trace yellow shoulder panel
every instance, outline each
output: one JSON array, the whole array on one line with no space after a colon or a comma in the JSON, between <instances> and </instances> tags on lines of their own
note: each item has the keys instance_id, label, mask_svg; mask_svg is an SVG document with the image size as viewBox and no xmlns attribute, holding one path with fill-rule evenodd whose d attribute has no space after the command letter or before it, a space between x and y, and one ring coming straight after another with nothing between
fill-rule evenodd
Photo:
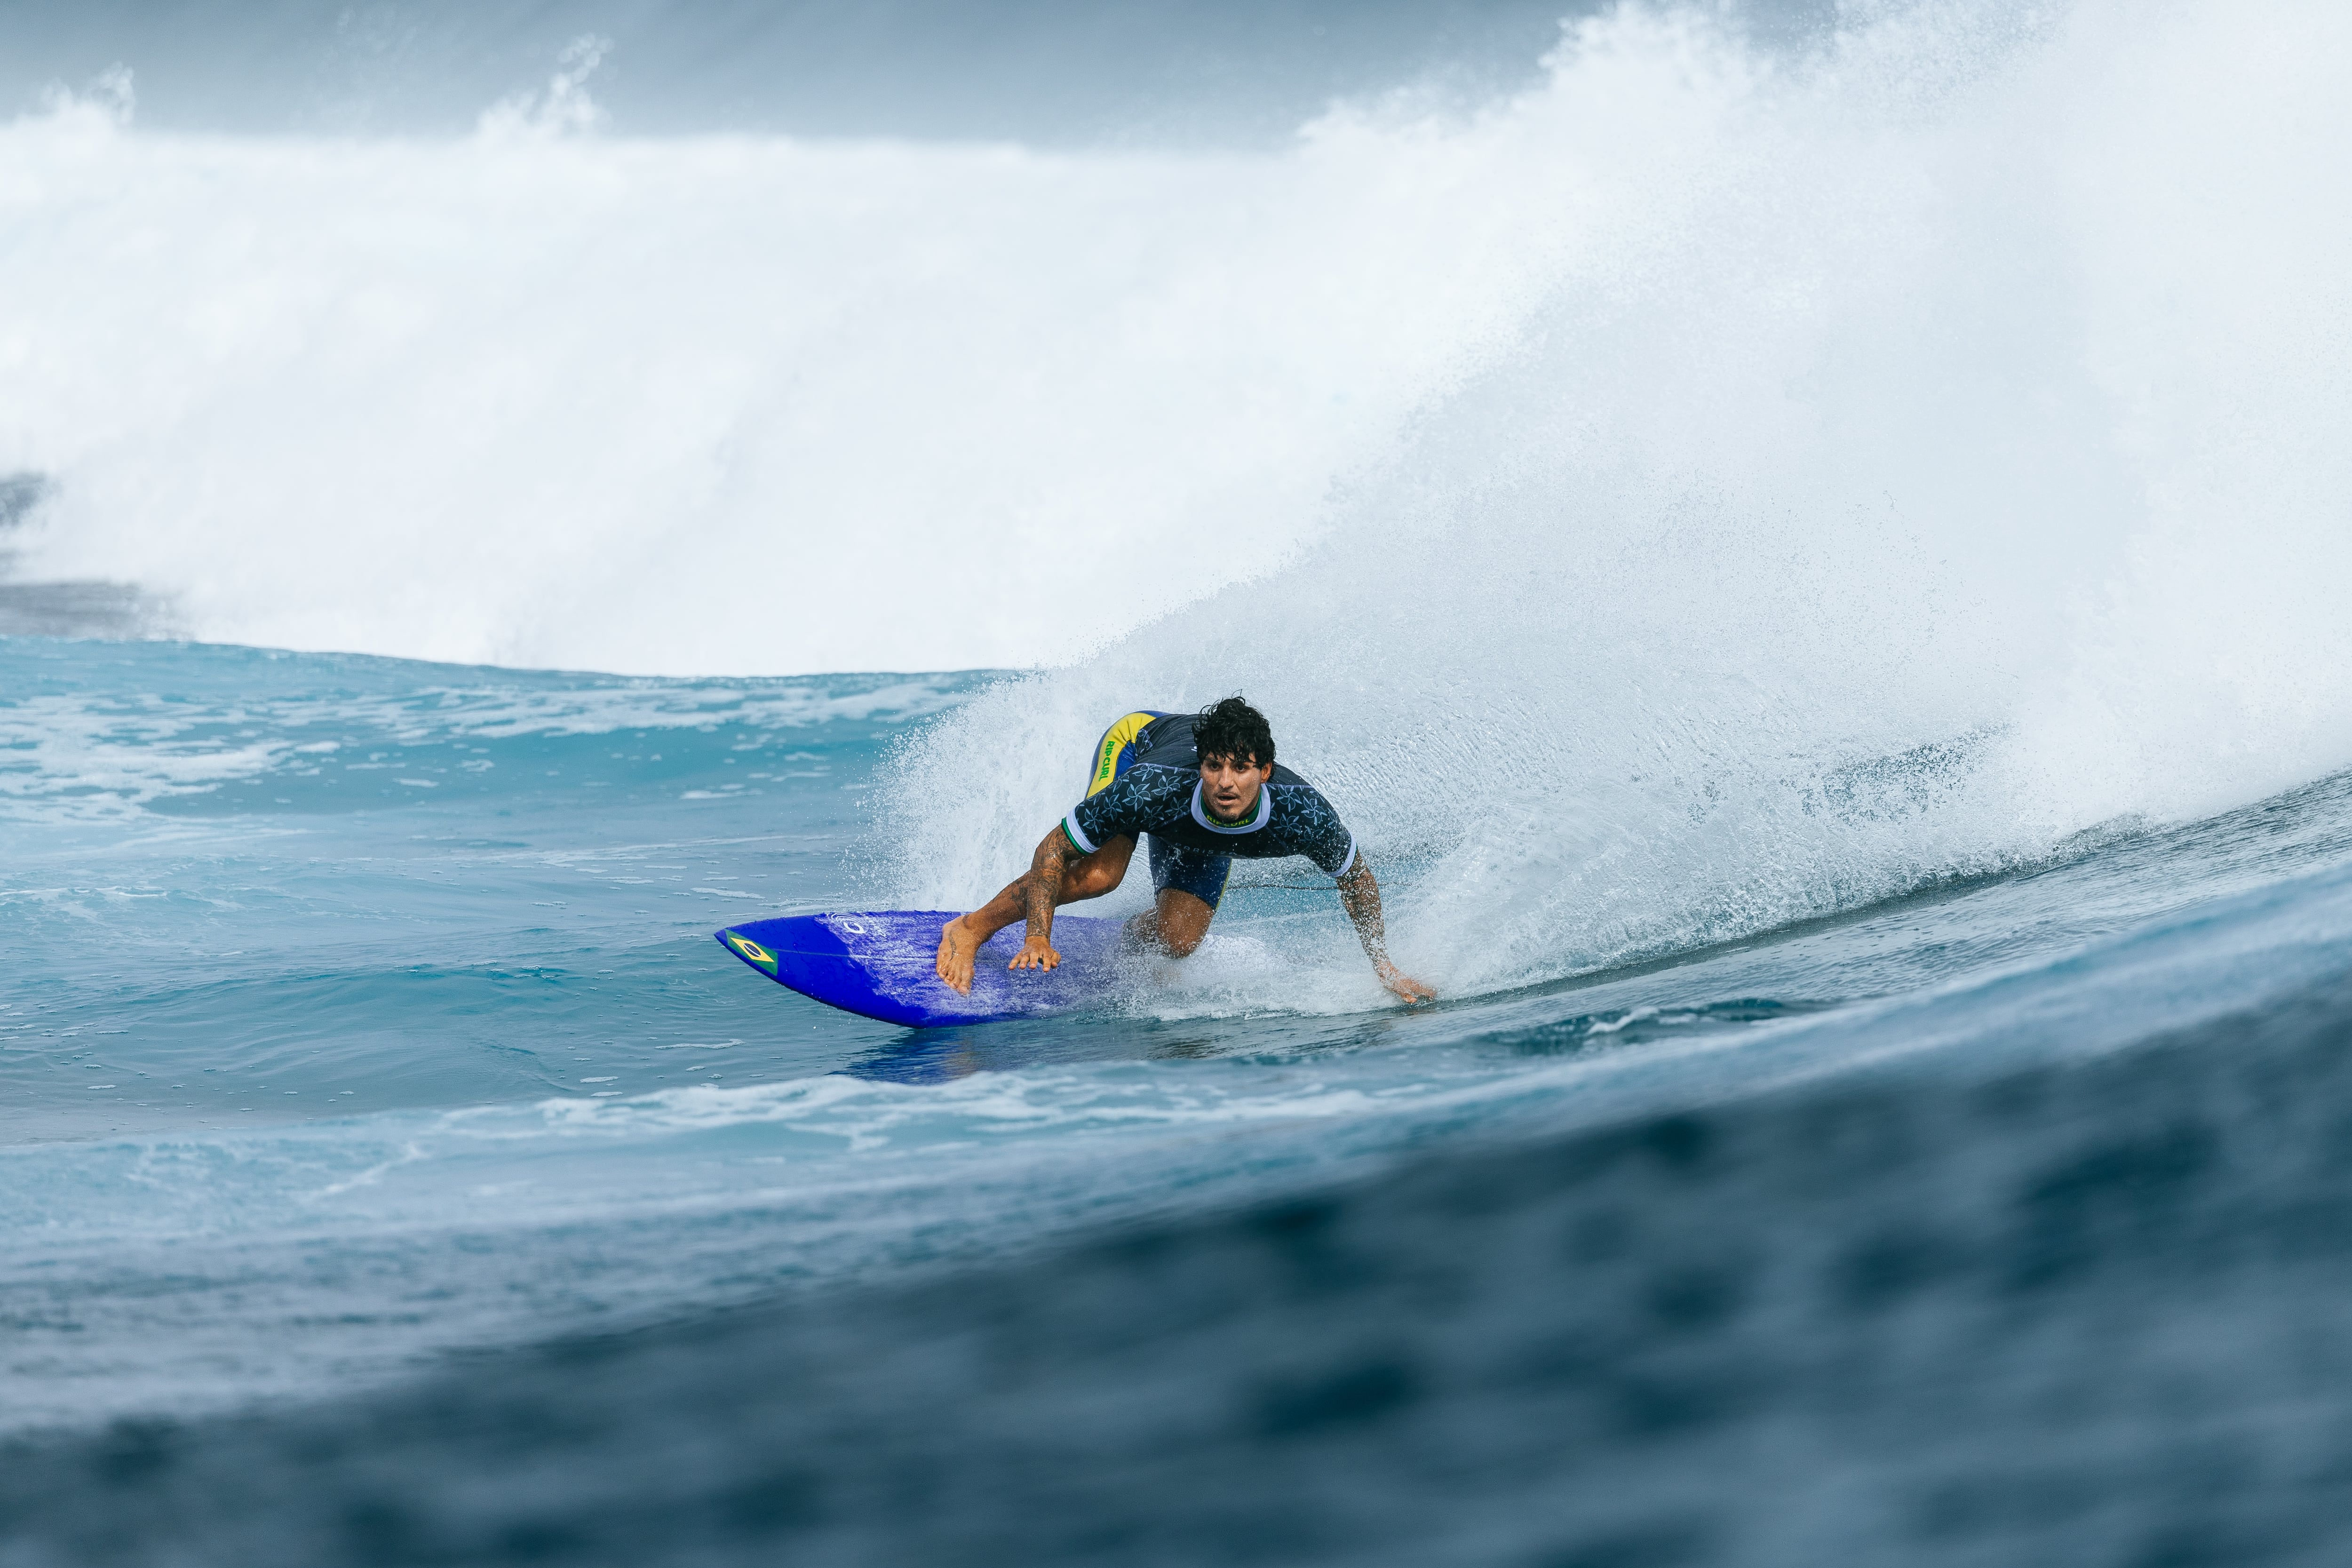
<instances>
[{"instance_id":1,"label":"yellow shoulder panel","mask_svg":"<svg viewBox=\"0 0 2352 1568\"><path fill-rule=\"evenodd\" d=\"M1117 762L1121 752L1133 742L1141 730L1154 721L1156 715L1149 711L1135 711L1123 716L1107 731L1097 746L1093 770L1086 794L1089 797L1108 787L1117 776Z\"/></svg>"}]
</instances>

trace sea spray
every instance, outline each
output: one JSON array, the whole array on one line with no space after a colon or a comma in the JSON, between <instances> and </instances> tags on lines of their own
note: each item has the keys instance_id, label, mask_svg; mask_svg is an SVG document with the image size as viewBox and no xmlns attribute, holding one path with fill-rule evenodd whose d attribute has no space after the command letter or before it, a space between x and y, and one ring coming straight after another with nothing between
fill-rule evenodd
<instances>
[{"instance_id":1,"label":"sea spray","mask_svg":"<svg viewBox=\"0 0 2352 1568\"><path fill-rule=\"evenodd\" d=\"M971 902L1015 868L1066 799L1104 715L1246 691L1274 716L1285 759L1326 786L1375 856L1408 873L1390 911L1400 951L1454 989L1517 985L1737 937L1947 880L2042 863L2086 831L2234 805L2352 761L2352 631L2333 605L2349 560L2344 379L2352 233L2341 213L2295 196L2340 176L2331 62L2352 58L2352 23L2320 7L2080 9L2033 26L1988 26L1980 11L1908 7L1847 31L1818 58L1775 69L1699 22L1626 10L1574 35L1545 87L1471 129L1497 183L1574 164L1582 205L1517 330L1342 491L1326 531L1283 568L1142 628L1099 656L1003 689L951 716L908 762L882 837L903 850L891 885L912 903ZM1346 944L1343 931L1302 954L1320 974ZM1334 123L1327 137L1395 133Z\"/></svg>"}]
</instances>

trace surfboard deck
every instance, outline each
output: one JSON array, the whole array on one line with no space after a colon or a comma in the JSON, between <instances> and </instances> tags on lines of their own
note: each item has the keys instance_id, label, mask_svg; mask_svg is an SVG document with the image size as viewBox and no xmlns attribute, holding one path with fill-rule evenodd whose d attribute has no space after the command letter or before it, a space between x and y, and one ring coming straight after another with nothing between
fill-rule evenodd
<instances>
[{"instance_id":1,"label":"surfboard deck","mask_svg":"<svg viewBox=\"0 0 2352 1568\"><path fill-rule=\"evenodd\" d=\"M1024 928L1017 921L983 946L978 955L971 994L959 995L936 976L935 962L941 929L961 911L884 910L781 917L725 928L714 933L719 942L750 967L796 992L845 1011L912 1027L976 1023L1060 1013L1099 998L1112 984L1122 921L1057 915L1053 942L1064 962L1054 971L1008 971L1005 966L1021 947Z\"/></svg>"}]
</instances>

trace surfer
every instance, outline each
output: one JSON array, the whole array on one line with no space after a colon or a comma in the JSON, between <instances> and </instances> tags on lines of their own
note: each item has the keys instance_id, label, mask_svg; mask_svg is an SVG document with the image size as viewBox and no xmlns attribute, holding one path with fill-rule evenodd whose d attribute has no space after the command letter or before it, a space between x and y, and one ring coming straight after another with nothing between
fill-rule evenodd
<instances>
[{"instance_id":1,"label":"surfer","mask_svg":"<svg viewBox=\"0 0 2352 1568\"><path fill-rule=\"evenodd\" d=\"M1097 745L1087 795L1039 843L1028 872L1007 886L982 908L950 920L942 931L935 966L941 981L968 994L978 948L1015 920L1026 920L1025 941L1007 968L1051 970L1061 961L1050 940L1055 907L1108 894L1122 882L1138 837L1147 837L1156 907L1129 921L1128 935L1136 943L1181 959L1197 949L1213 918L1235 856L1255 858L1304 855L1336 880L1341 901L1383 986L1409 1003L1431 1000L1434 991L1398 971L1387 955L1380 892L1367 857L1320 792L1276 763L1271 729L1263 714L1236 695L1193 714L1133 711L1113 724Z\"/></svg>"}]
</instances>

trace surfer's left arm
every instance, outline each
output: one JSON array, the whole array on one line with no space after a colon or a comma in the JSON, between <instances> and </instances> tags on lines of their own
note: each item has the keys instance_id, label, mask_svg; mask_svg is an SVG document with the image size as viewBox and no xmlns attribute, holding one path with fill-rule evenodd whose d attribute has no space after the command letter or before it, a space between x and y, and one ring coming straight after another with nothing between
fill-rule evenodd
<instances>
[{"instance_id":1,"label":"surfer's left arm","mask_svg":"<svg viewBox=\"0 0 2352 1568\"><path fill-rule=\"evenodd\" d=\"M1368 857L1359 850L1351 866L1336 879L1342 903L1383 986L1410 1004L1435 999L1433 989L1401 973L1389 959L1386 949L1383 914L1379 886L1370 868Z\"/></svg>"}]
</instances>

